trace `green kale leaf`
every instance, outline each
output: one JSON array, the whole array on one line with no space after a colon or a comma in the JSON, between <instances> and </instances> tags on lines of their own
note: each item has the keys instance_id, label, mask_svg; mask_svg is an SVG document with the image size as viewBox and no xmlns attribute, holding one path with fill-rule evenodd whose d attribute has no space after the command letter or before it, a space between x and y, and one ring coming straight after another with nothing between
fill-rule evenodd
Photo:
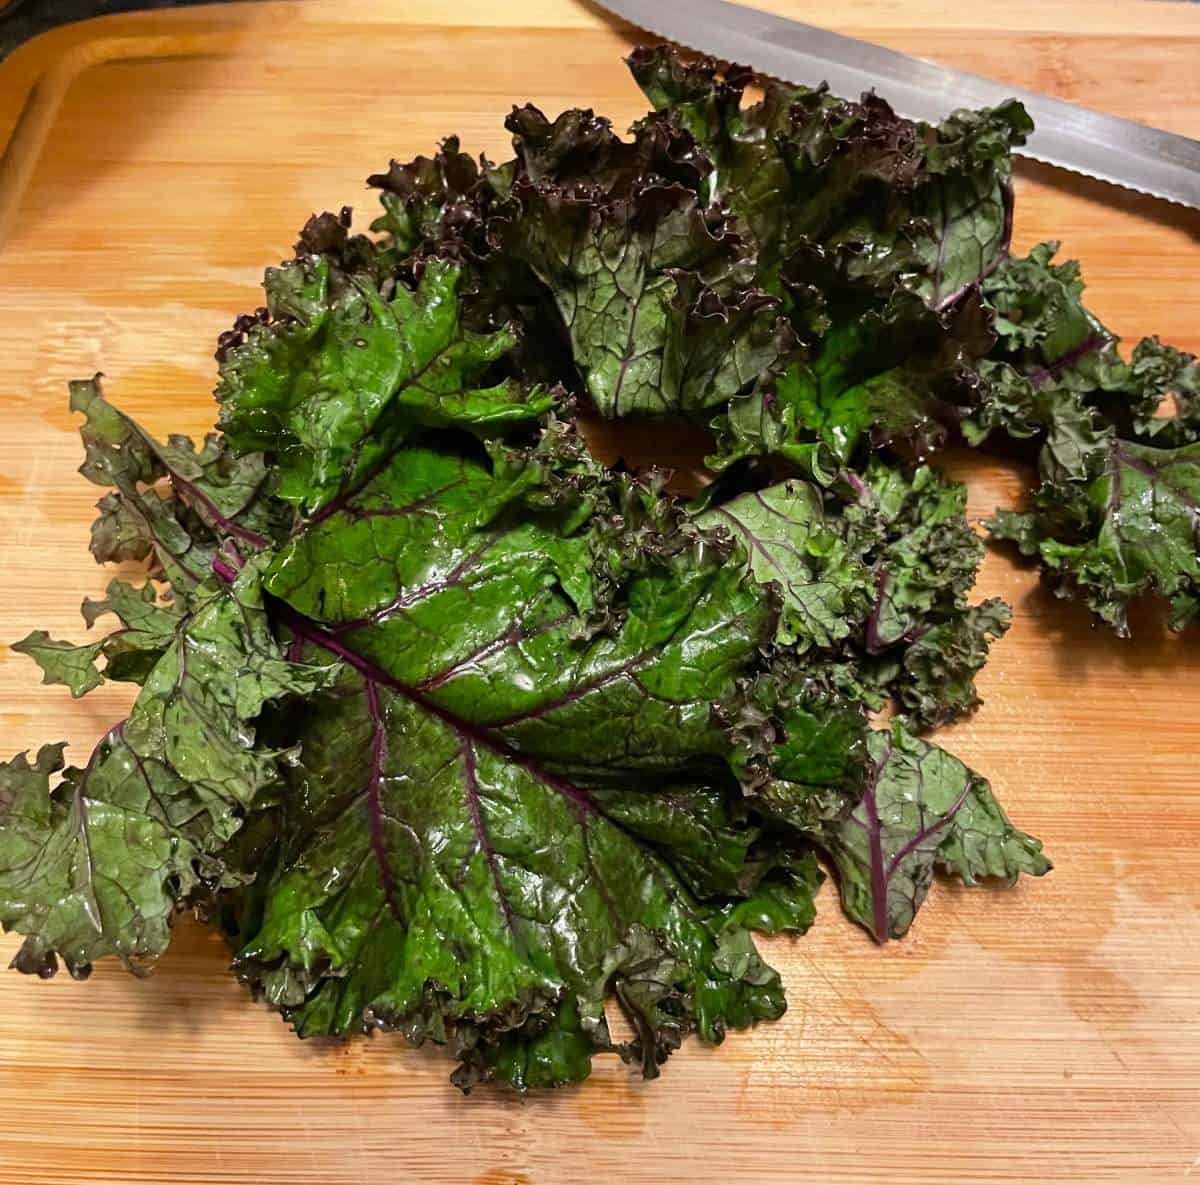
<instances>
[{"instance_id":1,"label":"green kale leaf","mask_svg":"<svg viewBox=\"0 0 1200 1185\"><path fill-rule=\"evenodd\" d=\"M1173 449L1152 448L1115 438L1110 432L1087 453L1085 476L1073 481L1045 482L1034 495L1034 510L1023 513L1002 510L987 524L996 538L1015 542L1024 554L1037 556L1065 590L1078 589L1096 615L1122 635L1128 634L1127 609L1132 599L1153 589L1168 601L1170 627L1181 630L1200 613L1200 443Z\"/></svg>"},{"instance_id":2,"label":"green kale leaf","mask_svg":"<svg viewBox=\"0 0 1200 1185\"><path fill-rule=\"evenodd\" d=\"M823 824L817 838L835 864L845 910L879 942L905 935L927 894L936 867L955 875L971 886L990 876L1013 882L1022 874L1040 876L1051 869L1039 842L1015 829L995 800L988 783L948 753L912 735L898 722L891 730L871 734L867 786L861 801L849 815Z\"/></svg>"},{"instance_id":3,"label":"green kale leaf","mask_svg":"<svg viewBox=\"0 0 1200 1185\"><path fill-rule=\"evenodd\" d=\"M526 390L509 380L486 386L474 385L490 365L516 344L511 328L481 335L462 328L458 292L462 279L461 267L435 259L429 262L415 291L400 282L385 296L368 277L356 276L339 288L330 284L330 262L320 256L303 258L266 277L269 321L249 326L242 341L225 347L217 396L225 438L238 451L269 450L279 479L278 494L309 515L320 510L345 487L362 480L410 434L423 429L455 426L477 431L533 422L552 405L552 396Z\"/></svg>"},{"instance_id":4,"label":"green kale leaf","mask_svg":"<svg viewBox=\"0 0 1200 1185\"><path fill-rule=\"evenodd\" d=\"M1043 244L1026 259L1007 262L984 286L987 300L996 311L997 346L983 370L987 386L977 417L963 425L969 441L982 444L994 431L1041 446L1036 459L1041 480L1028 511L1000 510L988 525L995 538L1015 542L1023 554L1037 557L1061 593L1079 591L1097 616L1121 634L1128 633L1127 608L1133 599L1153 590L1168 602L1171 628L1180 629L1195 618L1200 602L1200 504L1197 499L1198 402L1200 371L1194 358L1150 338L1138 343L1127 362L1119 352L1117 339L1083 305L1078 265L1052 263L1057 244ZM1158 414L1168 398L1175 402L1174 415Z\"/></svg>"},{"instance_id":5,"label":"green kale leaf","mask_svg":"<svg viewBox=\"0 0 1200 1185\"><path fill-rule=\"evenodd\" d=\"M0 767L0 922L26 935L16 966L51 975L60 956L74 975L86 975L94 959L114 954L133 970L142 970L166 949L172 915L202 881L212 888L240 881L241 875L224 867L219 853L238 828L242 814L280 788L279 754L257 743L254 722L267 702L289 695L310 693L327 682L331 667L288 662L273 639L262 604L259 572L249 563L229 588L212 578L194 593L193 609L183 618L148 675L129 717L106 733L84 769L67 768L51 790L49 776L63 769L62 746L43 747L32 767L23 755Z\"/></svg>"}]
</instances>

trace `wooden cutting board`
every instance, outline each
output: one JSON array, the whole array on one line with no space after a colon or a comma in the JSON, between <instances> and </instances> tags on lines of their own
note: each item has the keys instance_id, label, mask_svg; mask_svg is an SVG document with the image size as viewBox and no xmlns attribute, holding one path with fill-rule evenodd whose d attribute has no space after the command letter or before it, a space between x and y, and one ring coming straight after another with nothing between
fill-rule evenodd
<instances>
[{"instance_id":1,"label":"wooden cutting board","mask_svg":"<svg viewBox=\"0 0 1200 1185\"><path fill-rule=\"evenodd\" d=\"M345 1183L802 1182L1183 1182L1200 1164L1200 645L1166 634L1154 612L1135 613L1133 643L1091 629L1084 611L1047 596L1031 573L989 555L978 592L1011 600L1017 620L981 679L986 707L943 739L991 779L1019 825L1043 837L1058 867L1050 877L1006 892L938 886L909 939L880 951L844 919L829 889L810 937L763 943L790 990L789 1015L711 1050L690 1042L654 1084L604 1062L584 1087L525 1099L486 1089L464 1101L447 1083L448 1061L391 1039L303 1045L231 981L219 940L187 923L155 975L144 982L102 965L88 984L0 976L0 1182ZM349 202L370 210L361 180L393 156L410 157L450 131L495 156L507 148L501 121L513 101L595 106L623 125L644 108L619 59L635 35L573 1L308 0L108 18L56 31L18 51L0 71L0 229L0 639L16 639L35 626L78 637L78 603L106 583L85 549L95 489L73 474L80 454L64 391L67 379L105 370L111 395L153 430L202 432L212 421L213 341L239 311L255 306L260 268L285 256L307 213ZM851 0L836 10L838 29L1200 137L1200 6L1009 0L986 7L924 0ZM1198 216L1045 169L1022 166L1018 184L1017 247L1054 235L1084 262L1096 311L1124 336L1155 332L1200 351ZM77 760L130 700L111 687L73 704L59 688L42 688L29 661L0 647L0 741L3 754L63 737ZM1017 498L1021 479L1000 463L952 457L949 468L971 482L973 515ZM776 0L769 6L809 20L833 21L832 7Z\"/></svg>"}]
</instances>

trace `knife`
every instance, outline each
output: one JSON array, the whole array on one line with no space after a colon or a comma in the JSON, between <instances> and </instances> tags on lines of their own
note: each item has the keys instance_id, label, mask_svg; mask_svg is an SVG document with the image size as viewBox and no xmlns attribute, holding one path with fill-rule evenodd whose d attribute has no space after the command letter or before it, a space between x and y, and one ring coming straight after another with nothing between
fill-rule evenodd
<instances>
[{"instance_id":1,"label":"knife","mask_svg":"<svg viewBox=\"0 0 1200 1185\"><path fill-rule=\"evenodd\" d=\"M1022 102L1037 126L1018 154L1200 210L1200 142L1195 140L923 60L823 29L721 0L600 0L601 6L630 23L667 40L724 60L748 64L759 72L791 83L812 85L824 79L833 93L848 98L876 88L901 116L936 124L954 109L992 106L1014 97Z\"/></svg>"}]
</instances>

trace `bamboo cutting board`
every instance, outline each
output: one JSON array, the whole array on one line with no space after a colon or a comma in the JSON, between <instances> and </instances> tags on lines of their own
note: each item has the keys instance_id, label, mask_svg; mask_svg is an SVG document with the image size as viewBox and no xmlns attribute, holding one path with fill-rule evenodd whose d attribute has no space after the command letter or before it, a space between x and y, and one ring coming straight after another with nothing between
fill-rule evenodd
<instances>
[{"instance_id":1,"label":"bamboo cutting board","mask_svg":"<svg viewBox=\"0 0 1200 1185\"><path fill-rule=\"evenodd\" d=\"M1057 866L1051 877L1005 892L937 886L909 939L880 951L844 919L829 888L808 938L763 943L790 990L787 1017L711 1050L690 1042L650 1085L603 1061L583 1088L524 1099L484 1089L465 1101L447 1084L448 1061L391 1039L303 1045L232 982L219 941L190 923L149 981L101 965L87 985L0 975L0 1183L84 1182L567 1185L576 1182L1181 1182L1200 1173L1200 655L1197 634L1170 637L1152 612L1135 615L1134 643L1091 630L1084 611L1046 595L1030 572L990 555L978 591L1012 601L1017 620L981 678L986 707L942 740L991 779L1018 825L1042 837ZM64 384L103 368L111 395L152 430L202 432L212 420L213 341L238 312L255 306L260 268L284 257L308 212L351 202L369 211L364 175L458 131L467 147L504 153L503 116L513 101L594 106L623 125L644 108L619 59L635 35L574 1L309 0L117 17L59 30L17 51L0 76L0 352L0 640L40 627L79 637L78 602L107 581L85 551L95 489L73 474L80 455ZM981 8L936 0L851 0L836 12L838 29L1200 137L1200 5L1017 1ZM1198 216L1048 170L1022 166L1018 184L1017 247L1054 235L1083 262L1098 313L1127 338L1153 332L1200 351ZM39 682L30 662L0 646L1 754L66 737L75 761L128 704L124 691L106 687L77 704ZM949 468L971 482L973 515L1015 500L1021 480L1000 463L952 457ZM768 6L803 18L835 20L830 7L778 0Z\"/></svg>"}]
</instances>

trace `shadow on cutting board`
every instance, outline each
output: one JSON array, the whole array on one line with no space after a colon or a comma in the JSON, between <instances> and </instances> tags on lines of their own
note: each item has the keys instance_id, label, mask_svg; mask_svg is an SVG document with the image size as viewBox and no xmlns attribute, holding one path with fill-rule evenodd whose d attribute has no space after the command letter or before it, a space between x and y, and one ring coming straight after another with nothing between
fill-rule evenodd
<instances>
[{"instance_id":1,"label":"shadow on cutting board","mask_svg":"<svg viewBox=\"0 0 1200 1185\"><path fill-rule=\"evenodd\" d=\"M1016 608L1023 615L1036 620L1060 672L1070 679L1083 679L1091 672L1119 669L1134 675L1143 672L1172 672L1183 684L1200 678L1200 625L1192 624L1179 633L1172 632L1166 625L1166 608L1158 599L1148 596L1132 602L1128 614L1130 637L1120 638L1107 626L1094 620L1081 599L1060 599L1049 585L1039 584L1024 597Z\"/></svg>"},{"instance_id":2,"label":"shadow on cutting board","mask_svg":"<svg viewBox=\"0 0 1200 1185\"><path fill-rule=\"evenodd\" d=\"M1094 204L1135 217L1184 234L1200 243L1200 211L1170 202L1089 177L1035 161L1017 158L1014 163L1017 178L1073 195Z\"/></svg>"}]
</instances>

